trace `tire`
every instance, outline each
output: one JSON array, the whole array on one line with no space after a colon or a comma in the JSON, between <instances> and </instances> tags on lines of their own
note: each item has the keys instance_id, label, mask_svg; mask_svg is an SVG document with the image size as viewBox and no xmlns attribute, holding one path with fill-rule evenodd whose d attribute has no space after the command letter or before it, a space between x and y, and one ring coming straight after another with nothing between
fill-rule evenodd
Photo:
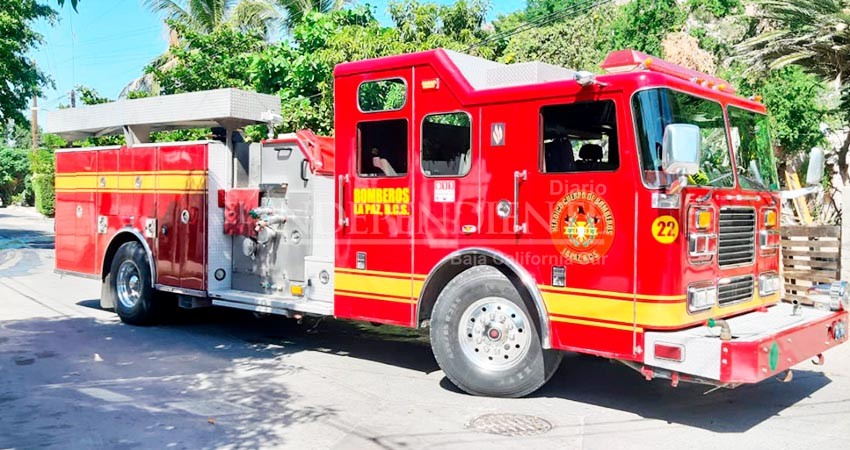
<instances>
[{"instance_id":1,"label":"tire","mask_svg":"<svg viewBox=\"0 0 850 450\"><path fill-rule=\"evenodd\" d=\"M472 395L501 397L523 397L539 389L554 375L562 359L562 352L543 349L537 323L514 286L500 271L490 266L477 266L463 272L448 283L437 299L431 318L430 339L435 358L449 380L459 388Z\"/></svg>"},{"instance_id":2,"label":"tire","mask_svg":"<svg viewBox=\"0 0 850 450\"><path fill-rule=\"evenodd\" d=\"M124 243L117 251L110 266L110 271L104 281L105 285L104 294L109 296L117 314L124 323L135 325L151 325L160 319L164 303L158 299L155 291L152 286L150 268L144 248L136 241Z\"/></svg>"}]
</instances>

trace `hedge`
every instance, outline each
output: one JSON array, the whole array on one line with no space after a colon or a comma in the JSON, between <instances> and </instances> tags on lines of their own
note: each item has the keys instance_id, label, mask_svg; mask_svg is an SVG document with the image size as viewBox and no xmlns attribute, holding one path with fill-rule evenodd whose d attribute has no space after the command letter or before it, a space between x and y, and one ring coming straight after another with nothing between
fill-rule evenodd
<instances>
[{"instance_id":1,"label":"hedge","mask_svg":"<svg viewBox=\"0 0 850 450\"><path fill-rule=\"evenodd\" d=\"M35 173L32 178L32 183L35 195L35 207L38 212L46 216L52 217L55 212L55 202L54 179L53 174Z\"/></svg>"}]
</instances>

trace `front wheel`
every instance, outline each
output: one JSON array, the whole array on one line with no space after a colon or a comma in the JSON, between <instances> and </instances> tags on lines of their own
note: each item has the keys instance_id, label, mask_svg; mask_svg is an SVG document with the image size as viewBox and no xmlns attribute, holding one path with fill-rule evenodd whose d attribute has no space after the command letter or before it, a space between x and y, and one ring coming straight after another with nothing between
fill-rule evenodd
<instances>
[{"instance_id":1,"label":"front wheel","mask_svg":"<svg viewBox=\"0 0 850 450\"><path fill-rule=\"evenodd\" d=\"M159 318L162 302L155 301L155 293L152 286L150 268L144 248L137 242L127 242L120 246L112 261L110 271L105 280L106 285L105 294L110 296L116 312L123 322L136 325L148 325L153 323Z\"/></svg>"},{"instance_id":2,"label":"front wheel","mask_svg":"<svg viewBox=\"0 0 850 450\"><path fill-rule=\"evenodd\" d=\"M506 397L522 397L535 391L548 381L557 369L562 357L560 352L542 348L537 326L521 297L511 282L495 268L490 266L479 266L464 271L450 282L439 295L431 319L431 344L438 363L450 381L464 391L474 395Z\"/></svg>"}]
</instances>

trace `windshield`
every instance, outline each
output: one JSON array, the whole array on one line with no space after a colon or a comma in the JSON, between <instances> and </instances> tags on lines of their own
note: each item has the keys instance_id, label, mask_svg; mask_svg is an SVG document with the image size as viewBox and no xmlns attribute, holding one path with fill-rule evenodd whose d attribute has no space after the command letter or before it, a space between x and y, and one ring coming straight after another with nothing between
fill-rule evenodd
<instances>
[{"instance_id":1,"label":"windshield","mask_svg":"<svg viewBox=\"0 0 850 450\"><path fill-rule=\"evenodd\" d=\"M723 111L719 103L664 88L659 88L638 92L633 99L633 104L640 148L642 172L645 184L650 187L662 187L670 184L676 177L662 171L661 158L663 137L666 126L672 124L689 124L699 126L702 138L700 157L701 167L699 172L689 178L689 184L701 186L730 187L734 186L734 180Z\"/></svg>"},{"instance_id":2,"label":"windshield","mask_svg":"<svg viewBox=\"0 0 850 450\"><path fill-rule=\"evenodd\" d=\"M779 189L779 185L769 132L767 116L730 106L728 110L733 151L735 152L738 177L741 187L745 189L775 191Z\"/></svg>"}]
</instances>

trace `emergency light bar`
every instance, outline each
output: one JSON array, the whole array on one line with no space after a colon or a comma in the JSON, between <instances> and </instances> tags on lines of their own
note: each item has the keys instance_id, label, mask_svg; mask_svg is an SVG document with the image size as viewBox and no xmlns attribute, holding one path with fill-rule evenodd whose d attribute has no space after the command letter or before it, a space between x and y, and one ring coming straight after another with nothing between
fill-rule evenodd
<instances>
[{"instance_id":1,"label":"emergency light bar","mask_svg":"<svg viewBox=\"0 0 850 450\"><path fill-rule=\"evenodd\" d=\"M622 50L610 53L601 65L602 69L611 74L622 73L643 70L660 73L684 80L693 82L708 88L735 94L735 89L726 81L695 70L689 69L649 55L633 50Z\"/></svg>"}]
</instances>

